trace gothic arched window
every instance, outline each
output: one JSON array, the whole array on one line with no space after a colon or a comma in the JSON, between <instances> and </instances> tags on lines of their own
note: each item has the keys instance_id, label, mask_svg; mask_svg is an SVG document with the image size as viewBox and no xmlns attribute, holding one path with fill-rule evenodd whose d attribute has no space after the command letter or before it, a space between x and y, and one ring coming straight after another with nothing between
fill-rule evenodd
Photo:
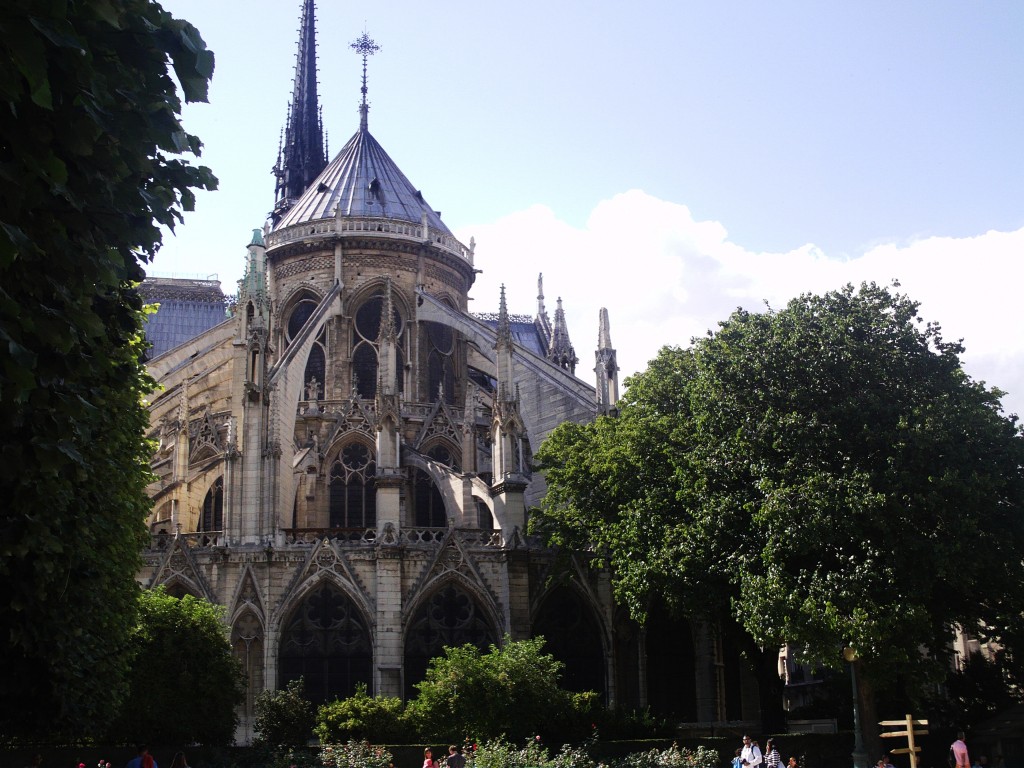
<instances>
[{"instance_id":1,"label":"gothic arched window","mask_svg":"<svg viewBox=\"0 0 1024 768\"><path fill-rule=\"evenodd\" d=\"M352 371L356 381L356 389L360 396L367 398L375 397L377 389L378 365L378 352L377 345L381 324L381 318L385 305L385 298L383 292L378 292L363 302L355 312L352 337ZM399 341L396 351L396 383L398 391L404 391L404 379L402 372L404 365L404 355L401 343L404 322L398 310L393 308L393 321L396 337Z\"/></svg>"},{"instance_id":2,"label":"gothic arched window","mask_svg":"<svg viewBox=\"0 0 1024 768\"><path fill-rule=\"evenodd\" d=\"M429 475L415 466L412 471L413 498L415 527L443 527L447 525L447 516L443 497Z\"/></svg>"},{"instance_id":3,"label":"gothic arched window","mask_svg":"<svg viewBox=\"0 0 1024 768\"><path fill-rule=\"evenodd\" d=\"M216 480L208 491L204 499L199 530L204 532L213 531L221 531L223 527L224 485L222 476Z\"/></svg>"},{"instance_id":4,"label":"gothic arched window","mask_svg":"<svg viewBox=\"0 0 1024 768\"><path fill-rule=\"evenodd\" d=\"M372 451L364 443L352 442L343 447L331 468L330 479L329 522L331 528L371 528L376 526L376 494L375 481L376 465Z\"/></svg>"},{"instance_id":5,"label":"gothic arched window","mask_svg":"<svg viewBox=\"0 0 1024 768\"><path fill-rule=\"evenodd\" d=\"M458 586L450 584L440 589L418 608L409 624L405 646L405 691L408 699L416 694L414 685L425 678L429 660L444 653L444 646L455 648L469 643L482 651L499 642L496 634L472 596Z\"/></svg>"},{"instance_id":6,"label":"gothic arched window","mask_svg":"<svg viewBox=\"0 0 1024 768\"><path fill-rule=\"evenodd\" d=\"M326 329L321 329L310 351L303 377L303 399L318 400L326 396ZM318 297L310 291L302 291L290 311L285 326L286 341L290 343L298 336L315 311L319 303Z\"/></svg>"},{"instance_id":7,"label":"gothic arched window","mask_svg":"<svg viewBox=\"0 0 1024 768\"><path fill-rule=\"evenodd\" d=\"M427 401L432 402L437 401L439 392L443 389L443 401L449 404L455 404L455 369L453 359L455 335L451 327L435 322L424 322L428 344L427 364L428 382Z\"/></svg>"},{"instance_id":8,"label":"gothic arched window","mask_svg":"<svg viewBox=\"0 0 1024 768\"><path fill-rule=\"evenodd\" d=\"M325 583L317 587L298 607L284 624L279 649L279 687L283 689L292 679L304 678L306 697L315 704L348 697L354 694L359 683L363 683L372 691L372 642L366 622L354 603L335 586Z\"/></svg>"},{"instance_id":9,"label":"gothic arched window","mask_svg":"<svg viewBox=\"0 0 1024 768\"><path fill-rule=\"evenodd\" d=\"M574 590L564 587L557 587L545 598L534 622L533 636L543 635L546 639L545 650L564 664L561 686L568 690L578 692L591 690L600 693L605 693L605 662L599 625L592 611Z\"/></svg>"},{"instance_id":10,"label":"gothic arched window","mask_svg":"<svg viewBox=\"0 0 1024 768\"><path fill-rule=\"evenodd\" d=\"M315 310L319 303L317 297L309 291L302 291L289 314L285 329L286 340L290 342L298 335Z\"/></svg>"}]
</instances>

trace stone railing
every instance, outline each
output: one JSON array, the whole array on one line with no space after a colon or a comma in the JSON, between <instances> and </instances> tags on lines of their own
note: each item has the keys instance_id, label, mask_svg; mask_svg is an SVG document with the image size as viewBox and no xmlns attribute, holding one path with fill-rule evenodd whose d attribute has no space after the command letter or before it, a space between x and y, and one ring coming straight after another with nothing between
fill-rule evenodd
<instances>
[{"instance_id":1,"label":"stone railing","mask_svg":"<svg viewBox=\"0 0 1024 768\"><path fill-rule=\"evenodd\" d=\"M378 543L377 533L374 529L350 528L297 528L283 530L287 544L311 544L328 539L343 545L370 545ZM473 548L500 548L504 546L504 540L500 531L493 531L471 528L457 528L454 533L462 543ZM444 540L449 530L447 527L430 527L426 528L402 528L397 544L412 545L438 545Z\"/></svg>"},{"instance_id":2,"label":"stone railing","mask_svg":"<svg viewBox=\"0 0 1024 768\"><path fill-rule=\"evenodd\" d=\"M378 532L372 528L281 528L287 545L311 545L327 539L347 547L372 546L378 543ZM222 547L227 546L227 540L222 531L175 533L152 533L150 550L157 551L167 551L175 540L191 549ZM500 530L486 530L474 528L457 528L454 533L461 543L471 548L502 548L506 544ZM448 527L402 528L397 544L414 546L421 545L436 546L444 540L449 531Z\"/></svg>"},{"instance_id":3,"label":"stone railing","mask_svg":"<svg viewBox=\"0 0 1024 768\"><path fill-rule=\"evenodd\" d=\"M205 532L195 532L171 534L166 532L151 533L151 549L158 551L166 551L176 539L185 547L192 548L216 547L225 545L226 540L222 531L209 531Z\"/></svg>"},{"instance_id":4,"label":"stone railing","mask_svg":"<svg viewBox=\"0 0 1024 768\"><path fill-rule=\"evenodd\" d=\"M333 237L360 236L372 235L385 238L410 239L422 242L429 241L432 245L473 265L473 255L470 249L463 245L453 236L445 232L422 224L387 218L365 217L343 217L322 219L295 225L266 235L266 245L268 249L296 241L326 239Z\"/></svg>"}]
</instances>

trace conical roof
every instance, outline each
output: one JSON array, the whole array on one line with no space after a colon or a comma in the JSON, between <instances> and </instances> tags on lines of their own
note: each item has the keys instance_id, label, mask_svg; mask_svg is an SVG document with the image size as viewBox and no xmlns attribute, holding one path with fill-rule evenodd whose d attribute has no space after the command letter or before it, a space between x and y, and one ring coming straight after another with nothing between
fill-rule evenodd
<instances>
[{"instance_id":1,"label":"conical roof","mask_svg":"<svg viewBox=\"0 0 1024 768\"><path fill-rule=\"evenodd\" d=\"M451 236L451 232L442 221L438 213L432 209L368 130L364 124L274 227L275 231L297 225L335 217L370 218L382 218L420 224L425 213L430 228Z\"/></svg>"}]
</instances>

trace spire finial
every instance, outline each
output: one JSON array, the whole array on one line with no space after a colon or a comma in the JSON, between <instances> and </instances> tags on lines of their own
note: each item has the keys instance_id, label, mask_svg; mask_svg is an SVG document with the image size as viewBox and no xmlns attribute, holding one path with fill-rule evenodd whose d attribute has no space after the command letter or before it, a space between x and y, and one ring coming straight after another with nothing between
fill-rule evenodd
<instances>
[{"instance_id":1,"label":"spire finial","mask_svg":"<svg viewBox=\"0 0 1024 768\"><path fill-rule=\"evenodd\" d=\"M368 111L367 94L368 90L367 85L367 65L368 57L380 50L380 46L371 39L365 30L362 35L349 46L362 56L362 85L361 89L362 99L360 106L360 129L364 131L367 130L367 119Z\"/></svg>"},{"instance_id":2,"label":"spire finial","mask_svg":"<svg viewBox=\"0 0 1024 768\"><path fill-rule=\"evenodd\" d=\"M303 0L292 98L289 104L283 138L283 146L279 151L279 159L273 170L276 179L274 221L279 219L322 171L327 163L317 89L315 6L314 0Z\"/></svg>"}]
</instances>

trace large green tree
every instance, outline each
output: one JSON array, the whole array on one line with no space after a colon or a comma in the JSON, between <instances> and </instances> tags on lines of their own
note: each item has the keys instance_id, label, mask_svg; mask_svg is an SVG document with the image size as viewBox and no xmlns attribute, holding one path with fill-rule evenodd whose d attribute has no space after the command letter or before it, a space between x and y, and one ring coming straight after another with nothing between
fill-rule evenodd
<instances>
[{"instance_id":1,"label":"large green tree","mask_svg":"<svg viewBox=\"0 0 1024 768\"><path fill-rule=\"evenodd\" d=\"M144 276L140 265L160 247L162 225L172 228L194 201L192 189L216 186L209 169L192 166L182 154L199 155L200 141L183 130L179 120L181 102L170 67L188 100L205 100L214 59L195 29L148 0L5 0L0 15L0 324L0 658L0 734L19 735L58 731L79 734L100 725L124 693L127 637L134 623L137 573L147 511L147 421L141 400L151 386L142 366L141 302L133 286Z\"/></svg>"},{"instance_id":2,"label":"large green tree","mask_svg":"<svg viewBox=\"0 0 1024 768\"><path fill-rule=\"evenodd\" d=\"M895 290L872 284L794 299L784 309L753 313L740 310L688 348L665 347L645 371L629 380L619 417L559 427L537 453L550 489L534 525L554 543L576 548L595 547L612 565L617 593L640 619L655 593L682 612L735 623L747 637L747 652L760 672L764 726L775 729L780 715L775 657L780 642L794 643L809 663L840 666L842 647L855 648L866 692L895 680L922 681L939 672L957 624L1000 639L1019 621L1024 602L1024 442L1015 418L1002 415L999 392L969 378L961 366L962 344L943 339L939 325L922 322L915 302Z\"/></svg>"},{"instance_id":3,"label":"large green tree","mask_svg":"<svg viewBox=\"0 0 1024 768\"><path fill-rule=\"evenodd\" d=\"M225 745L233 742L237 720L236 708L244 698L244 683L240 665L231 648L222 619L223 608L188 594L179 600L160 589L140 592L138 620L133 630L130 645L131 670L129 695L121 706L109 734L114 743L135 743L140 740L161 744L186 744Z\"/></svg>"}]
</instances>

